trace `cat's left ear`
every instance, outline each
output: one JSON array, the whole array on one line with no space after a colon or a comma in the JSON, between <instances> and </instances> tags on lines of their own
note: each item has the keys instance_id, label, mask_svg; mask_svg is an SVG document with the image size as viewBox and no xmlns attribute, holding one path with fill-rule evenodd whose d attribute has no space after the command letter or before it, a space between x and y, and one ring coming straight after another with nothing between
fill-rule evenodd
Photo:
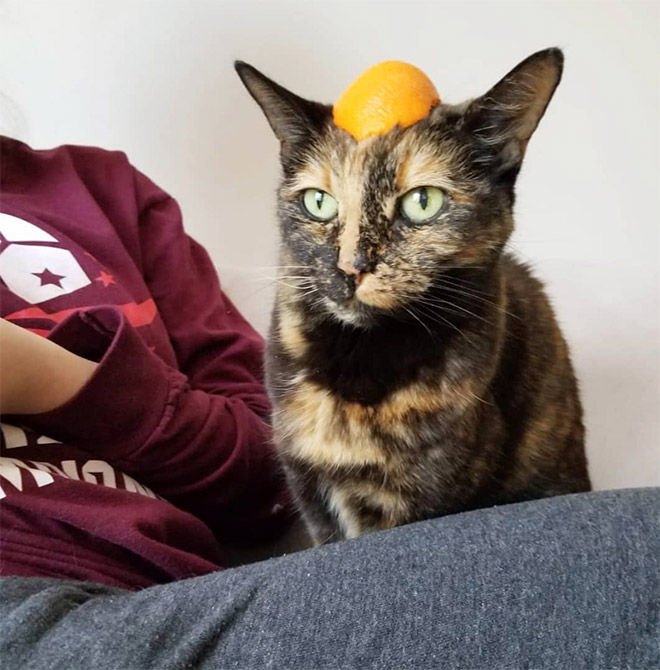
<instances>
[{"instance_id":1,"label":"cat's left ear","mask_svg":"<svg viewBox=\"0 0 660 670\"><path fill-rule=\"evenodd\" d=\"M282 144L284 149L287 145L295 145L309 140L312 135L321 131L330 118L331 110L329 106L303 99L287 90L264 75L251 65L241 61L237 61L233 64L241 80L264 113L275 134Z\"/></svg>"},{"instance_id":2,"label":"cat's left ear","mask_svg":"<svg viewBox=\"0 0 660 670\"><path fill-rule=\"evenodd\" d=\"M473 101L466 110L464 119L466 128L489 154L495 153L501 170L520 166L528 142L544 113L561 79L564 59L563 54L558 48L550 48L533 54L519 64L483 96Z\"/></svg>"}]
</instances>

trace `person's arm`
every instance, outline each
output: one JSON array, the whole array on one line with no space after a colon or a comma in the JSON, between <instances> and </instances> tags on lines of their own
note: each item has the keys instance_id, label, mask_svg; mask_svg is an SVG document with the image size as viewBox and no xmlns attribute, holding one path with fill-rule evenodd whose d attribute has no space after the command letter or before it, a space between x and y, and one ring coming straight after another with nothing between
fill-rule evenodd
<instances>
[{"instance_id":1,"label":"person's arm","mask_svg":"<svg viewBox=\"0 0 660 670\"><path fill-rule=\"evenodd\" d=\"M0 319L0 414L36 414L50 411L64 404L77 394L92 376L96 368L97 364L73 353L54 343L4 319Z\"/></svg>"},{"instance_id":2,"label":"person's arm","mask_svg":"<svg viewBox=\"0 0 660 670\"><path fill-rule=\"evenodd\" d=\"M64 405L74 398L91 379L98 367L97 363L72 353L53 341L39 336L4 319L0 319L0 414L25 415L21 417L29 422L29 415L48 412ZM297 519L286 534L265 543L261 542L245 544L227 543L223 546L224 563L228 568L311 547L311 543L301 519ZM81 314L70 321L63 330L58 330L54 335L56 339L68 341L74 333L82 335L77 328L70 329L81 318L90 319L90 313L84 318ZM96 314L106 314L106 320L111 313L100 309ZM69 346L76 346L72 340Z\"/></svg>"},{"instance_id":3,"label":"person's arm","mask_svg":"<svg viewBox=\"0 0 660 670\"><path fill-rule=\"evenodd\" d=\"M253 407L267 407L263 389L256 377L251 384L246 378L240 383L240 396L197 389L193 380L167 364L152 352L119 309L110 305L75 312L49 335L49 339L61 347L98 362L96 369L82 389L63 405L47 413L18 417L25 425L53 438L76 446L96 458L105 460L181 508L189 511L205 522L220 536L256 538L277 534L285 525L289 502L283 477L279 471L271 443L271 429ZM254 396L253 406L245 401Z\"/></svg>"},{"instance_id":4,"label":"person's arm","mask_svg":"<svg viewBox=\"0 0 660 670\"><path fill-rule=\"evenodd\" d=\"M206 250L184 233L180 209L175 201L140 173L136 172L136 187L141 210L140 231L144 275L176 354L180 370L188 377L191 388L210 400L226 418L223 424L202 423L196 439L213 453L221 445L227 448L227 474L200 470L202 481L207 482L213 504L219 492L224 498L231 491L231 509L252 505L251 501L272 498L272 490L278 491L273 508L286 516L291 510L283 474L279 468L271 441L270 404L263 383L263 339L244 318L221 289L215 269ZM168 438L174 440L184 421L172 423ZM189 509L188 496L176 492L176 501ZM195 512L199 514L198 502L203 500L198 489L192 498ZM214 504L206 508L213 514Z\"/></svg>"},{"instance_id":5,"label":"person's arm","mask_svg":"<svg viewBox=\"0 0 660 670\"><path fill-rule=\"evenodd\" d=\"M49 339L76 354L98 362L98 367L79 393L62 406L44 414L25 417L25 423L51 437L72 443L122 470L178 506L195 514L220 535L256 537L276 533L286 524L291 510L284 478L274 453L268 421L269 405L262 379L262 340L221 292L215 271L206 252L184 234L177 204L140 174L136 173L142 272L176 352L179 370L172 368L151 352L117 307L99 307L76 313L52 331Z\"/></svg>"}]
</instances>

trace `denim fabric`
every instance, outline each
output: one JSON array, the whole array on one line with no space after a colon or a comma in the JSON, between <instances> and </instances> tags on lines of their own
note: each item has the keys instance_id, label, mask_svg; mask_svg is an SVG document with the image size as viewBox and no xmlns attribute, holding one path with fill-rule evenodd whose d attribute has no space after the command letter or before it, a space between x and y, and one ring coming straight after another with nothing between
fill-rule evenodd
<instances>
[{"instance_id":1,"label":"denim fabric","mask_svg":"<svg viewBox=\"0 0 660 670\"><path fill-rule=\"evenodd\" d=\"M0 583L0 658L4 668L81 670L168 669L314 670L345 669L559 670L604 669L656 670L660 668L659 615L660 535L659 531L660 489L637 489L572 495L454 515L239 568L134 592L85 583L33 578L4 578Z\"/></svg>"}]
</instances>

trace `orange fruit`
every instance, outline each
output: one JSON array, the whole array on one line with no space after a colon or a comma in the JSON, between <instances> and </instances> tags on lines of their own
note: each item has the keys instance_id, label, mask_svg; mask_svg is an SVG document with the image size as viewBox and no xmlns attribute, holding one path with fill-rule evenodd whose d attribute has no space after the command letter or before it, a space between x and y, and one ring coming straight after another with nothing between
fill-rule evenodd
<instances>
[{"instance_id":1,"label":"orange fruit","mask_svg":"<svg viewBox=\"0 0 660 670\"><path fill-rule=\"evenodd\" d=\"M336 103L333 108L333 118L336 125L350 133L358 141L370 136L382 134L396 126L407 127L426 117L434 105L441 101L433 84L423 72L413 65L398 61L385 61L368 69L353 82Z\"/></svg>"}]
</instances>

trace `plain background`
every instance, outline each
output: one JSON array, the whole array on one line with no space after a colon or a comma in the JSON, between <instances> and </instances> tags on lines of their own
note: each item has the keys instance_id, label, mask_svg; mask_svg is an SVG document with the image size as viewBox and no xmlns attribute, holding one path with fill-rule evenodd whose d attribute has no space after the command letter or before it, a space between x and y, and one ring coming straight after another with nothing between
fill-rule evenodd
<instances>
[{"instance_id":1,"label":"plain background","mask_svg":"<svg viewBox=\"0 0 660 670\"><path fill-rule=\"evenodd\" d=\"M656 2L326 2L253 2L137 0L0 0L0 79L2 131L44 149L63 143L91 144L126 151L133 163L180 201L188 231L209 249L228 293L263 333L267 328L277 244L273 192L278 178L277 144L258 108L249 98L232 69L233 59L245 59L302 96L331 103L363 69L383 59L412 61L431 77L444 100L456 102L482 93L527 55L546 46L560 45L567 57L564 79L530 146L519 182L513 247L547 284L572 351L584 395L591 475L597 488L660 484L659 126L659 11Z\"/></svg>"}]
</instances>

